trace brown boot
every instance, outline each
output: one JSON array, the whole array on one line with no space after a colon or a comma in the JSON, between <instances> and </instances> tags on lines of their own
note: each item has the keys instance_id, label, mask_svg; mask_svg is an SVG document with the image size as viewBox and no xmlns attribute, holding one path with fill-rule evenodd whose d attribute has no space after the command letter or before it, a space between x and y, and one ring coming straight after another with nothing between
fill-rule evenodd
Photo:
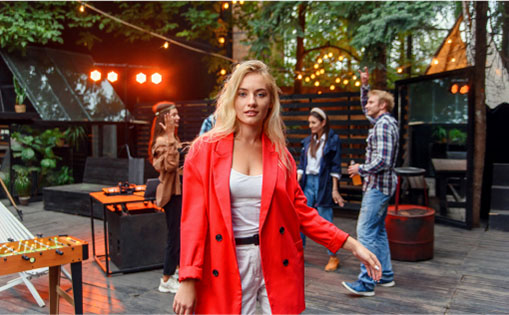
<instances>
[{"instance_id":1,"label":"brown boot","mask_svg":"<svg viewBox=\"0 0 509 315\"><path fill-rule=\"evenodd\" d=\"M334 271L338 269L340 261L336 256L330 256L330 258L327 265L325 266L324 270L328 272Z\"/></svg>"}]
</instances>

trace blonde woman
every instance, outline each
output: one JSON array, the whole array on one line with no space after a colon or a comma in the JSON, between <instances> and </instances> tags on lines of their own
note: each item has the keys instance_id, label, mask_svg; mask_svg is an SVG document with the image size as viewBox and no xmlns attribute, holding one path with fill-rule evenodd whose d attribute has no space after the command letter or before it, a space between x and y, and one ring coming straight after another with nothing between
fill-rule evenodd
<instances>
[{"instance_id":1,"label":"blonde woman","mask_svg":"<svg viewBox=\"0 0 509 315\"><path fill-rule=\"evenodd\" d=\"M319 216L316 210L307 206L305 197L297 181L296 165L285 145L284 125L281 119L278 89L265 64L259 61L245 61L237 67L223 88L218 99L215 128L200 137L193 143L184 165L183 208L181 226L180 288L174 299L173 308L177 314L204 313L254 314L257 300L263 313L300 313L305 309L304 294L304 270L303 249L300 231L335 252L342 247L349 250L367 266L372 277L376 279L380 276L378 259L353 238Z\"/></svg>"},{"instance_id":2,"label":"blonde woman","mask_svg":"<svg viewBox=\"0 0 509 315\"><path fill-rule=\"evenodd\" d=\"M165 293L176 293L179 286L177 268L179 262L180 246L180 240L181 196L181 187L180 178L178 173L179 159L179 151L181 144L177 136L177 129L179 125L180 117L177 109L174 103L166 101L155 104L152 109L155 115L152 126L149 147L149 158L155 168L159 173L159 177L160 183L157 188L156 193L156 204L160 207L164 208L168 232L165 253L163 269L163 276L160 280L160 284L158 290Z\"/></svg>"}]
</instances>

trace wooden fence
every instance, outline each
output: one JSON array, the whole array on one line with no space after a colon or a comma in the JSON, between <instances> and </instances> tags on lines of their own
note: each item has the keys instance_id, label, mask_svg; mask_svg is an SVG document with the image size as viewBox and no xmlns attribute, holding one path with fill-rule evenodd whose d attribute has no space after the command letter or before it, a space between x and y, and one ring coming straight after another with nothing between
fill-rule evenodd
<instances>
[{"instance_id":1,"label":"wooden fence","mask_svg":"<svg viewBox=\"0 0 509 315\"><path fill-rule=\"evenodd\" d=\"M360 209L361 187L352 185L346 170L351 160L362 163L364 158L367 134L370 126L361 109L358 92L344 92L340 93L309 94L297 95L281 95L282 113L287 129L288 147L298 163L301 147L301 141L310 134L307 119L311 108L320 107L328 114L331 127L341 139L342 147L342 176L340 184L342 197L347 201L346 210L356 210ZM193 101L177 102L181 119L178 133L182 141L191 141L198 135L203 119L215 110L214 101L203 100L201 101ZM153 114L151 110L152 104L137 104L134 113L135 119L150 122L149 124L136 125L136 156L141 157L147 157L147 147L150 136L150 130Z\"/></svg>"}]
</instances>

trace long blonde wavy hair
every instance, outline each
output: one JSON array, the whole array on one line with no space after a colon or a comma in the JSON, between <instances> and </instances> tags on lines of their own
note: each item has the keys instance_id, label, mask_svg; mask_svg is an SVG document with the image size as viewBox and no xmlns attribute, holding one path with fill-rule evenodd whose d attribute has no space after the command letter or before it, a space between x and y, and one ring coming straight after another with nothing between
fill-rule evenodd
<instances>
[{"instance_id":1,"label":"long blonde wavy hair","mask_svg":"<svg viewBox=\"0 0 509 315\"><path fill-rule=\"evenodd\" d=\"M263 132L270 140L275 145L275 149L278 154L280 162L286 167L290 167L286 150L286 143L285 126L281 117L281 107L279 97L280 90L277 85L267 66L263 62L256 60L249 60L236 65L233 71L225 83L217 98L217 104L215 113L216 123L212 129L195 140L201 139L208 142L217 141L238 130L238 123L234 104L240 84L246 75L252 73L260 74L265 80L267 89L269 93L271 106L263 125Z\"/></svg>"}]
</instances>

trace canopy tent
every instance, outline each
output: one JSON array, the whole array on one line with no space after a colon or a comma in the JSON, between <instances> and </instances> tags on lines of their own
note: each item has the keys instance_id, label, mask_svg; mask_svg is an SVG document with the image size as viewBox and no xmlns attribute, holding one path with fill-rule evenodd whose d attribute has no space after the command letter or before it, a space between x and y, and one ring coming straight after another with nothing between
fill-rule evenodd
<instances>
[{"instance_id":1,"label":"canopy tent","mask_svg":"<svg viewBox=\"0 0 509 315\"><path fill-rule=\"evenodd\" d=\"M15 53L9 53L0 49L0 54L8 67L21 85L26 88L28 98L42 120L67 121L116 122L125 121L128 112L124 104L115 91L112 85L106 80L95 83L88 79L88 74L95 64L90 55L82 54L47 48L35 47L28 47L25 54Z\"/></svg>"},{"instance_id":2,"label":"canopy tent","mask_svg":"<svg viewBox=\"0 0 509 315\"><path fill-rule=\"evenodd\" d=\"M437 51L426 71L426 75L464 68L473 64L472 60L468 57L473 54L467 54L467 49L474 49L462 40L460 27L464 17L460 15L455 24ZM502 59L493 41L488 34L488 42L486 64L486 77L485 81L486 93L486 105L493 108L509 100L509 75L507 70L503 65Z\"/></svg>"}]
</instances>

